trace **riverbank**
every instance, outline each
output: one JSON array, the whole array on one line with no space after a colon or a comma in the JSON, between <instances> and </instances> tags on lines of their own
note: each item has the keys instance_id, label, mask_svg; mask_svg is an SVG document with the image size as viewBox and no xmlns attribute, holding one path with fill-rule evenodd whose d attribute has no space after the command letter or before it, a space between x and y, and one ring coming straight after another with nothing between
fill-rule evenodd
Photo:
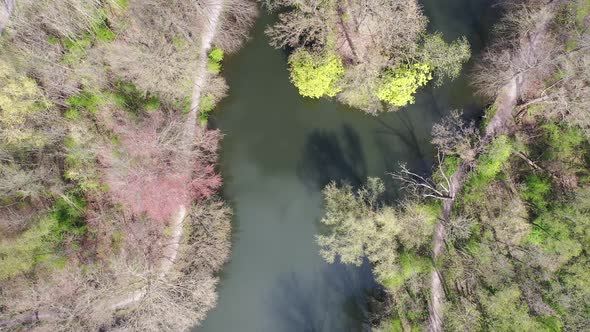
<instances>
[{"instance_id":1,"label":"riverbank","mask_svg":"<svg viewBox=\"0 0 590 332\"><path fill-rule=\"evenodd\" d=\"M388 113L375 118L346 107L333 100L314 100L301 98L288 77L286 53L270 47L263 30L276 21L273 16L263 16L254 28L252 40L237 55L228 57L224 65L224 72L231 88L228 98L221 102L212 122L225 133L220 162L225 181L223 194L235 210L232 258L221 274L218 305L196 331L299 331L308 329L348 331L369 330L372 319L366 295L380 287L373 281L368 264L356 269L342 264L329 265L319 257L314 237L323 227L317 222L324 213L321 189L332 180L360 185L367 176L378 176L394 171L397 161L405 162L414 169L429 169L434 155L429 141L432 124L438 122L448 109L461 108L473 113L481 108L463 77L438 89L429 89L417 95L416 104L403 111ZM480 22L486 22L493 13L485 2L458 1L451 4L464 9L458 20L455 12L437 12L435 28L448 32L453 39L465 34L476 50L485 38ZM392 188L387 197L396 197L396 190Z\"/></svg>"},{"instance_id":2,"label":"riverbank","mask_svg":"<svg viewBox=\"0 0 590 332\"><path fill-rule=\"evenodd\" d=\"M532 1L518 4L506 4L506 17L498 23L499 41L492 43L477 61L473 81L481 95L491 99L480 129L455 111L433 127L433 143L438 149L438 162L431 177L426 177L403 165L391 175L402 184L407 195L399 204L388 203L382 197L385 187L381 180L371 177L361 189L331 183L323 192L328 211L322 220L331 232L318 237L322 255L331 263L337 257L350 264L360 264L366 256L372 264L375 275L387 292L378 326L388 330L428 329L432 331L455 330L508 330L517 325L525 331L579 330L588 323L583 302L588 296L588 288L580 285L587 263L587 236L590 223L587 217L590 166L587 152L590 142L586 122L580 120L588 111L580 103L590 97L584 78L587 74L590 7L586 1Z\"/></svg>"}]
</instances>

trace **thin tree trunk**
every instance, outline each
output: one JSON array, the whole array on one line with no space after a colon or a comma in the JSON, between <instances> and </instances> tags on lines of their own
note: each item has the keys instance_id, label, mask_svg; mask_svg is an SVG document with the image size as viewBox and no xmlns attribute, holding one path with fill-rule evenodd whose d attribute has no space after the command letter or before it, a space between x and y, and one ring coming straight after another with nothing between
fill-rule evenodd
<instances>
[{"instance_id":1,"label":"thin tree trunk","mask_svg":"<svg viewBox=\"0 0 590 332\"><path fill-rule=\"evenodd\" d=\"M344 16L346 12L339 3L337 10L337 11L339 18L339 24L344 34L348 44L354 57L353 61L354 60L357 64L359 61L359 57L354 44L350 35L350 33L347 25L345 21L343 16Z\"/></svg>"}]
</instances>

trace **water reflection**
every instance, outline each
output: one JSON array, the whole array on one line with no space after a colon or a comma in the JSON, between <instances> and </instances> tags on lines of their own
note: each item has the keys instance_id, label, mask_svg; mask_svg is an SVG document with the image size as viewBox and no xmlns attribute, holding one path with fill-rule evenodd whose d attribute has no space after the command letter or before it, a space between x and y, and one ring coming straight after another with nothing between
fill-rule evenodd
<instances>
[{"instance_id":1,"label":"water reflection","mask_svg":"<svg viewBox=\"0 0 590 332\"><path fill-rule=\"evenodd\" d=\"M332 181L345 181L355 186L357 186L364 182L367 176L367 168L359 135L354 129L347 125L343 125L339 130L324 130L318 129L313 131L306 140L302 156L298 168L297 173L301 180L313 189L322 188Z\"/></svg>"},{"instance_id":2,"label":"water reflection","mask_svg":"<svg viewBox=\"0 0 590 332\"><path fill-rule=\"evenodd\" d=\"M268 302L269 310L276 317L279 325L275 326L276 331L299 332L344 331L370 331L369 314L366 309L366 288L360 286L364 283L359 279L358 271L352 271L351 268L340 264L325 266L319 272L320 278L312 280L305 280L307 276L293 272L282 275L274 286L272 295ZM370 274L370 269L366 263L362 268L363 274ZM329 314L329 309L336 307L340 315ZM350 317L354 323L350 323Z\"/></svg>"}]
</instances>

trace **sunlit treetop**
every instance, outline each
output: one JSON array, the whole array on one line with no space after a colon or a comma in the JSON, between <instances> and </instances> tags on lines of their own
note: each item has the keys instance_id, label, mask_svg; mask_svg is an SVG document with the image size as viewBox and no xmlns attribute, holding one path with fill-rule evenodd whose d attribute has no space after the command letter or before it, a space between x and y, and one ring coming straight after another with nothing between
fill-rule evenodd
<instances>
[{"instance_id":1,"label":"sunlit treetop","mask_svg":"<svg viewBox=\"0 0 590 332\"><path fill-rule=\"evenodd\" d=\"M289 61L292 82L298 88L301 95L306 97L319 98L325 96L332 97L339 93L342 89L339 82L344 73L344 69L342 59L337 55L329 52L317 53L313 53L301 48L290 56Z\"/></svg>"},{"instance_id":2,"label":"sunlit treetop","mask_svg":"<svg viewBox=\"0 0 590 332\"><path fill-rule=\"evenodd\" d=\"M413 65L403 65L398 67L394 70L389 70L385 72L377 90L377 97L381 100L399 107L415 103L414 95L418 89L423 86L432 79L432 69L430 65L426 64L415 64Z\"/></svg>"}]
</instances>

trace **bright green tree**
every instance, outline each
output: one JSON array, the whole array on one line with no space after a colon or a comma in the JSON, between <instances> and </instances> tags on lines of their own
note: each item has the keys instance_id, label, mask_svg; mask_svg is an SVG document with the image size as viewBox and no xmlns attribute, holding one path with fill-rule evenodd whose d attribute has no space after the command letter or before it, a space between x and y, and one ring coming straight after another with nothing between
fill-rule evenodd
<instances>
[{"instance_id":1,"label":"bright green tree","mask_svg":"<svg viewBox=\"0 0 590 332\"><path fill-rule=\"evenodd\" d=\"M37 147L43 146L44 142L42 135L32 127L26 124L36 116L40 116L42 110L46 109L49 105L34 80L31 79L17 72L10 63L0 60L0 129L3 134L0 142L11 144L28 144Z\"/></svg>"},{"instance_id":2,"label":"bright green tree","mask_svg":"<svg viewBox=\"0 0 590 332\"><path fill-rule=\"evenodd\" d=\"M399 107L415 103L414 95L419 88L425 85L428 81L432 79L432 69L430 65L418 63L411 65L403 65L398 67L394 70L389 70L385 72L377 90L377 97L381 100Z\"/></svg>"},{"instance_id":3,"label":"bright green tree","mask_svg":"<svg viewBox=\"0 0 590 332\"><path fill-rule=\"evenodd\" d=\"M344 73L344 69L342 59L335 54L327 52L319 53L313 53L301 48L290 56L289 61L292 82L298 88L301 95L306 97L317 98L324 96L328 96L333 97L343 89L339 85L339 81Z\"/></svg>"}]
</instances>

